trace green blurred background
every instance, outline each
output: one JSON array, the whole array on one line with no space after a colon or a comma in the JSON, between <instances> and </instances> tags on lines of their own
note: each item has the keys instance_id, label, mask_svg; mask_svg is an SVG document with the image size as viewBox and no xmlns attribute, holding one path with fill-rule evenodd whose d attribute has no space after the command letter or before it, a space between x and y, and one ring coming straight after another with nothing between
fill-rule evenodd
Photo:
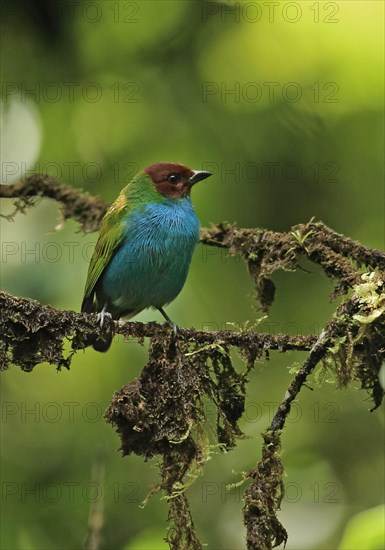
<instances>
[{"instance_id":1,"label":"green blurred background","mask_svg":"<svg viewBox=\"0 0 385 550\"><path fill-rule=\"evenodd\" d=\"M194 188L193 201L203 226L222 221L283 231L314 216L338 231L374 248L384 248L383 133L383 2L241 2L234 4L195 1L91 2L35 2L2 2L1 47L2 183L12 183L29 172L47 172L75 187L81 187L111 202L137 169L158 161L175 161L213 171L215 176ZM139 505L158 478L156 460L146 463L138 456L120 457L118 437L102 417L113 393L138 375L146 360L146 346L116 340L109 353L102 355L89 349L76 355L70 371L57 374L53 366L41 365L30 376L15 368L2 375L1 398L2 550L81 549L87 534L87 519L93 500L104 504L104 548L132 550L163 548L168 505L157 494L143 510ZM384 445L384 408L371 413L366 393L355 388L341 391L327 384L313 392L303 390L283 435L287 491L280 516L289 533L288 549L383 548ZM88 264L96 234L82 235L72 221L58 232L59 206L46 200L11 223L1 219L2 245L1 288L61 308L79 310ZM227 455L216 453L188 492L199 536L211 549L244 549L241 489L226 491L226 484L235 482L259 460L260 436L291 378L288 368L305 355L272 353L270 363L259 364L251 375L246 413L241 424L248 437ZM167 311L181 325L216 329L261 318L243 262L198 245L184 291ZM277 296L268 318L260 325L263 330L306 334L318 332L337 306L327 301L332 285L316 267L303 263L304 271L276 274ZM103 485L90 473L99 452L104 453L105 480ZM158 313L149 311L138 316L138 320L161 320ZM1 202L3 214L12 211L11 203ZM214 413L208 410L209 421L214 424Z\"/></svg>"}]
</instances>

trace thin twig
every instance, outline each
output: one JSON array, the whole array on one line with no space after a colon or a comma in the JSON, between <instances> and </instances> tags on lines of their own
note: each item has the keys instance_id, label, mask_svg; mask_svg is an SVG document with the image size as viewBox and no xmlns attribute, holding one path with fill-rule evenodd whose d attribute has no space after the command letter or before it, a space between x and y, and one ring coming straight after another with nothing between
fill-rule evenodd
<instances>
[{"instance_id":1,"label":"thin twig","mask_svg":"<svg viewBox=\"0 0 385 550\"><path fill-rule=\"evenodd\" d=\"M302 366L290 384L280 405L275 413L269 428L269 432L275 432L283 429L286 420L291 408L291 404L296 398L301 389L305 384L307 378L327 352L331 337L330 332L329 323L322 331L307 357Z\"/></svg>"},{"instance_id":2,"label":"thin twig","mask_svg":"<svg viewBox=\"0 0 385 550\"><path fill-rule=\"evenodd\" d=\"M105 453L103 448L97 450L92 469L92 483L97 493L91 501L88 522L88 535L85 544L85 548L88 550L101 550L103 541L102 532L104 524L104 491L105 469Z\"/></svg>"}]
</instances>

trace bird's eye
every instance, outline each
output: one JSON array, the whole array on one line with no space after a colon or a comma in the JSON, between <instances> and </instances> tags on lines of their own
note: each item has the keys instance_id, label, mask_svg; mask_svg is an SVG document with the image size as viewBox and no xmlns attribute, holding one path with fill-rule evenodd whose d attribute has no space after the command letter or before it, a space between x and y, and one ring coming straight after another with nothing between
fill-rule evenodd
<instances>
[{"instance_id":1,"label":"bird's eye","mask_svg":"<svg viewBox=\"0 0 385 550\"><path fill-rule=\"evenodd\" d=\"M167 179L170 183L175 184L179 182L180 180L180 176L177 174L170 174Z\"/></svg>"}]
</instances>

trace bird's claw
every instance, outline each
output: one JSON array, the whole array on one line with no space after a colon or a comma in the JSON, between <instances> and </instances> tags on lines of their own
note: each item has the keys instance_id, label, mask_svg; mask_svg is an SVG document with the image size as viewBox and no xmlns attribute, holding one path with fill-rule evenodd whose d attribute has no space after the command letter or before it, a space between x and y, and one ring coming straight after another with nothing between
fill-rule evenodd
<instances>
[{"instance_id":1,"label":"bird's claw","mask_svg":"<svg viewBox=\"0 0 385 550\"><path fill-rule=\"evenodd\" d=\"M104 321L108 316L111 320L112 319L112 315L104 308L103 307L102 311L97 314L97 323L100 325L101 329L104 325Z\"/></svg>"},{"instance_id":2,"label":"bird's claw","mask_svg":"<svg viewBox=\"0 0 385 550\"><path fill-rule=\"evenodd\" d=\"M163 309L163 308L159 307L158 310L162 315L166 321L166 323L170 325L172 328L172 335L173 333L172 339L172 343L174 343L176 341L178 329L177 325L173 322Z\"/></svg>"}]
</instances>

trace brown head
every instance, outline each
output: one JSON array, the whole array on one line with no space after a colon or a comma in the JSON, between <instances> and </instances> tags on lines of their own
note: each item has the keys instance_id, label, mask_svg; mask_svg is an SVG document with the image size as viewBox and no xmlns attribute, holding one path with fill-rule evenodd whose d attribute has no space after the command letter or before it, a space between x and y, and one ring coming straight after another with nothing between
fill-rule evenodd
<instances>
[{"instance_id":1,"label":"brown head","mask_svg":"<svg viewBox=\"0 0 385 550\"><path fill-rule=\"evenodd\" d=\"M192 170L185 166L177 163L157 163L145 168L144 171L152 180L157 191L165 197L174 199L178 199L187 196L190 192L193 185L198 182L212 175L210 172L204 171L198 171Z\"/></svg>"}]
</instances>

